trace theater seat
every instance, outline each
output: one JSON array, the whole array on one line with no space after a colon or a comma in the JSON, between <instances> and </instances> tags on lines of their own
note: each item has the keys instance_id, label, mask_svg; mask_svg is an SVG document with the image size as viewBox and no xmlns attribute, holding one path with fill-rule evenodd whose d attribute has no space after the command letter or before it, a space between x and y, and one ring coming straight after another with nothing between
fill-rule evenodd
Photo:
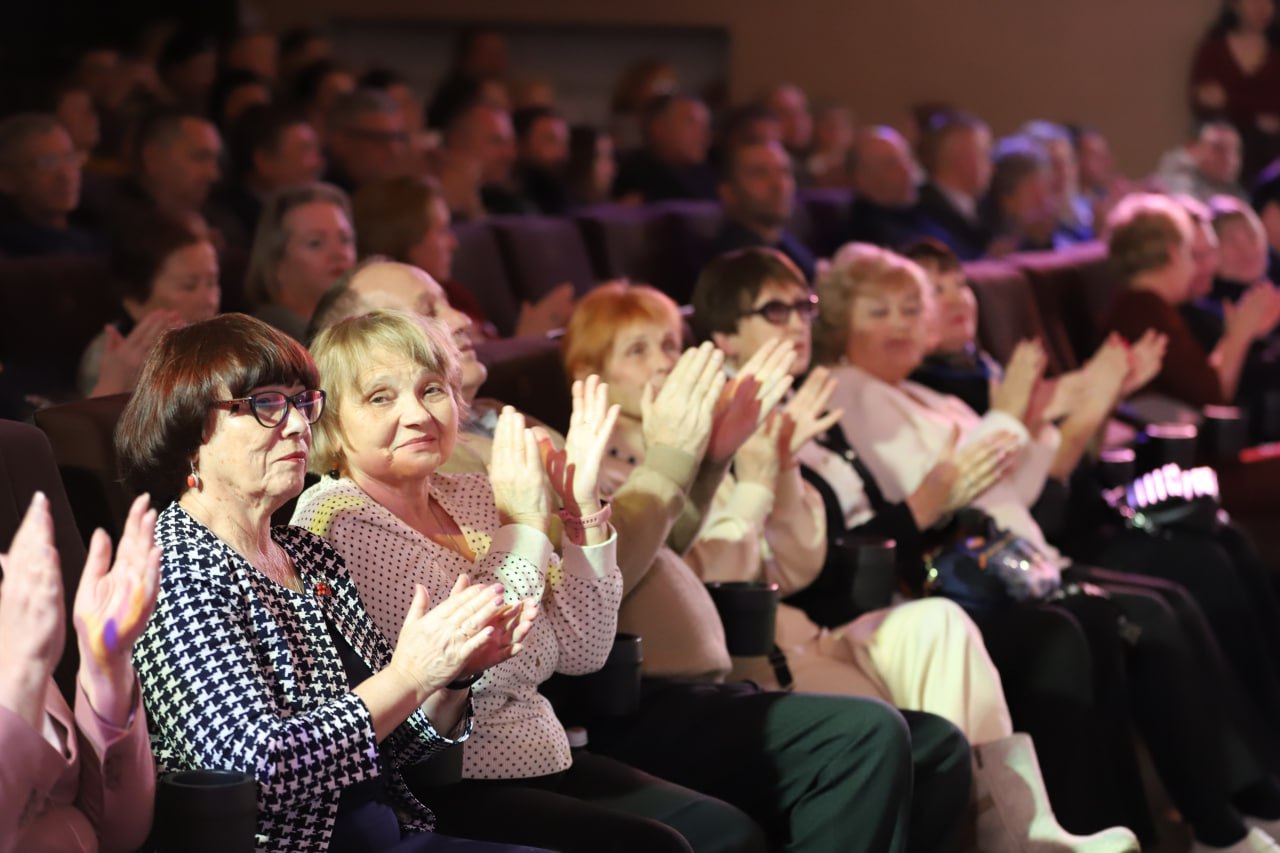
<instances>
[{"instance_id":1,"label":"theater seat","mask_svg":"<svg viewBox=\"0 0 1280 853\"><path fill-rule=\"evenodd\" d=\"M86 556L85 546L77 530L76 521L59 475L53 452L45 435L35 427L17 422L0 420L0 551L6 552L35 492L42 491L48 497L55 528L55 544L60 560L63 580L67 637L63 655L54 673L54 679L70 705L74 705L74 681L78 663L78 653L72 619L72 604Z\"/></svg>"},{"instance_id":2,"label":"theater seat","mask_svg":"<svg viewBox=\"0 0 1280 853\"><path fill-rule=\"evenodd\" d=\"M106 261L99 258L39 257L0 260L0 359L21 370L29 377L27 390L56 398L73 391L80 357L85 347L120 310L109 285Z\"/></svg>"},{"instance_id":3,"label":"theater seat","mask_svg":"<svg viewBox=\"0 0 1280 853\"><path fill-rule=\"evenodd\" d=\"M1001 261L986 260L964 264L965 274L976 296L979 314L978 337L981 346L1003 364L1007 362L1017 344L1024 339L1038 339L1047 341L1047 330L1039 312L1039 307L1026 276L1018 267ZM1046 349L1048 360L1046 375L1056 375L1068 367L1049 341Z\"/></svg>"},{"instance_id":4,"label":"theater seat","mask_svg":"<svg viewBox=\"0 0 1280 853\"><path fill-rule=\"evenodd\" d=\"M652 280L648 282L681 304L688 303L696 279L701 270L711 258L713 244L725 222L724 209L716 202L678 201L653 205L649 242L652 252Z\"/></svg>"},{"instance_id":5,"label":"theater seat","mask_svg":"<svg viewBox=\"0 0 1280 853\"><path fill-rule=\"evenodd\" d=\"M581 232L573 220L538 216L493 217L490 222L505 260L510 280L517 299L536 302L561 283L570 282L578 295L584 294L597 283L597 278Z\"/></svg>"},{"instance_id":6,"label":"theater seat","mask_svg":"<svg viewBox=\"0 0 1280 853\"><path fill-rule=\"evenodd\" d=\"M477 347L477 355L489 369L488 377L477 396L494 398L542 421L563 434L567 432L572 404L569 382L563 369L558 341L542 338L522 338L485 342Z\"/></svg>"},{"instance_id":7,"label":"theater seat","mask_svg":"<svg viewBox=\"0 0 1280 853\"><path fill-rule=\"evenodd\" d=\"M653 213L647 208L618 205L605 205L581 211L574 217L582 234L598 281L625 278L639 282L651 282L655 275L654 253L650 241L653 230Z\"/></svg>"},{"instance_id":8,"label":"theater seat","mask_svg":"<svg viewBox=\"0 0 1280 853\"><path fill-rule=\"evenodd\" d=\"M487 221L461 223L453 228L458 242L458 248L453 261L452 277L477 299L489 319L503 336L513 335L519 314L520 302L515 293L495 235Z\"/></svg>"},{"instance_id":9,"label":"theater seat","mask_svg":"<svg viewBox=\"0 0 1280 853\"><path fill-rule=\"evenodd\" d=\"M1068 366L1080 364L1092 355L1102 340L1102 320L1123 283L1107 265L1105 245L1094 242L1052 252L1027 253L1011 256L1008 261L1024 271L1049 331L1051 345L1057 349L1059 358Z\"/></svg>"},{"instance_id":10,"label":"theater seat","mask_svg":"<svg viewBox=\"0 0 1280 853\"><path fill-rule=\"evenodd\" d=\"M35 423L48 437L78 525L85 543L96 527L102 527L116 540L121 533L133 495L122 485L113 437L116 425L130 395L121 394L75 401L42 409L35 414Z\"/></svg>"},{"instance_id":11,"label":"theater seat","mask_svg":"<svg viewBox=\"0 0 1280 853\"><path fill-rule=\"evenodd\" d=\"M853 195L850 190L833 188L809 188L797 190L795 213L793 217L792 230L818 257L830 257L843 243L848 233L849 216Z\"/></svg>"}]
</instances>

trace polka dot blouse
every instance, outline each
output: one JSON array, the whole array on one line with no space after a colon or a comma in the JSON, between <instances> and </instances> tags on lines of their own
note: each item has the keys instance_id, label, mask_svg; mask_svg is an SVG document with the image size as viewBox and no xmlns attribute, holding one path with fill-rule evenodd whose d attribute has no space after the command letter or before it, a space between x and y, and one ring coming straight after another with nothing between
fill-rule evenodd
<instances>
[{"instance_id":1,"label":"polka dot blouse","mask_svg":"<svg viewBox=\"0 0 1280 853\"><path fill-rule=\"evenodd\" d=\"M532 778L566 770L572 762L566 736L548 701L536 689L554 673L586 674L602 667L613 644L623 583L616 561L616 534L600 545L581 547L565 544L563 560L555 554L550 540L540 531L524 525L501 525L488 478L477 474L435 474L429 481L429 491L461 529L476 562L429 539L374 501L351 480L326 477L301 496L292 522L326 538L344 558L366 607L381 632L394 644L418 582L426 587L433 605L447 598L459 574L466 573L477 583L502 582L508 601L539 598L543 609L517 656L489 670L472 688L476 723L464 753L464 777L484 779Z\"/></svg>"}]
</instances>

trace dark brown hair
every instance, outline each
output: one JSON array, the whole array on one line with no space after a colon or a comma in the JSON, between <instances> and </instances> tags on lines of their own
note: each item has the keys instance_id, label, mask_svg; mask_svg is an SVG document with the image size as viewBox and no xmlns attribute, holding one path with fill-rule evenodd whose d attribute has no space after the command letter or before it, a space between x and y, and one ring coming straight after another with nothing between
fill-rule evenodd
<instances>
[{"instance_id":1,"label":"dark brown hair","mask_svg":"<svg viewBox=\"0 0 1280 853\"><path fill-rule=\"evenodd\" d=\"M124 481L135 491L149 491L153 505L163 508L181 495L190 460L204 440L212 401L245 396L254 388L272 384L301 384L310 390L318 387L318 372L307 350L277 329L247 315L232 313L166 332L154 346L143 365L138 384L116 427L115 442Z\"/></svg>"},{"instance_id":2,"label":"dark brown hair","mask_svg":"<svg viewBox=\"0 0 1280 853\"><path fill-rule=\"evenodd\" d=\"M742 312L750 308L765 284L769 282L793 283L807 290L809 286L801 272L790 259L777 250L762 248L746 248L721 255L710 262L701 272L695 284L691 299L693 310L691 321L695 335L700 340L706 340L713 332L730 333L736 332Z\"/></svg>"},{"instance_id":3,"label":"dark brown hair","mask_svg":"<svg viewBox=\"0 0 1280 853\"><path fill-rule=\"evenodd\" d=\"M110 266L112 285L121 301L127 298L144 304L150 298L154 281L170 256L179 250L191 245L207 242L207 238L181 222L157 212L148 211L128 218L127 227L120 230L120 234L112 245Z\"/></svg>"},{"instance_id":4,"label":"dark brown hair","mask_svg":"<svg viewBox=\"0 0 1280 853\"><path fill-rule=\"evenodd\" d=\"M355 229L359 256L380 255L401 262L407 262L410 249L416 245L433 225L429 217L428 208L436 199L443 198L442 190L434 179L423 176L402 176L368 183L361 186L352 199L353 225Z\"/></svg>"}]
</instances>

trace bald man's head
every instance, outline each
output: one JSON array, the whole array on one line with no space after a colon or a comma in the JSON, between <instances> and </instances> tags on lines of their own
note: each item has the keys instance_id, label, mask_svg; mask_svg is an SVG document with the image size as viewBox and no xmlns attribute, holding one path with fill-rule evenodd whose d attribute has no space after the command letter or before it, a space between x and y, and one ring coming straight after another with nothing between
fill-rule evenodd
<instances>
[{"instance_id":1,"label":"bald man's head","mask_svg":"<svg viewBox=\"0 0 1280 853\"><path fill-rule=\"evenodd\" d=\"M469 317L451 306L441 285L426 272L412 265L381 259L373 259L358 266L348 277L336 284L316 312L316 325L313 335L352 316L359 316L377 309L395 309L439 319L446 325L458 346L464 397L470 402L487 376L487 369L477 358L469 333L471 322Z\"/></svg>"},{"instance_id":2,"label":"bald man's head","mask_svg":"<svg viewBox=\"0 0 1280 853\"><path fill-rule=\"evenodd\" d=\"M897 208L912 206L916 201L917 191L915 177L916 171L907 143L897 131L884 125L863 130L857 136L854 148L854 188L859 195L881 206Z\"/></svg>"}]
</instances>

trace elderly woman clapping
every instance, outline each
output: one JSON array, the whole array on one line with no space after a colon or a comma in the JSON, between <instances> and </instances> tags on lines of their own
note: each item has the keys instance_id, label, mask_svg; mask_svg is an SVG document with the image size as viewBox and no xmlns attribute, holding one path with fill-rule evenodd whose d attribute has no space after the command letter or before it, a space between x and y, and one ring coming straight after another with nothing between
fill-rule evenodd
<instances>
[{"instance_id":1,"label":"elderly woman clapping","mask_svg":"<svg viewBox=\"0 0 1280 853\"><path fill-rule=\"evenodd\" d=\"M338 554L322 540L299 528L271 528L271 514L301 491L309 457L312 427L326 404L312 360L300 345L260 321L233 313L167 333L148 356L137 390L119 421L116 442L127 481L149 490L162 507L155 534L162 553L162 582L156 612L134 653L151 722L156 762L167 769L233 768L257 778L259 849L455 849L450 839L429 835L401 843L401 832L430 830L433 815L405 786L401 772L471 733L465 678L517 652L537 607L504 607L499 585L471 584L463 577L429 609L425 590L416 589L394 649L375 629Z\"/></svg>"},{"instance_id":2,"label":"elderly woman clapping","mask_svg":"<svg viewBox=\"0 0 1280 853\"><path fill-rule=\"evenodd\" d=\"M543 606L520 655L488 672L474 685L477 728L464 753L464 782L436 793L445 830L502 841L518 829L537 842L562 850L688 850L679 832L650 818L657 814L715 814L730 808L603 758L570 754L566 733L537 686L557 671L576 675L601 668L612 645L623 584L616 562L616 538L597 494L597 473L618 409L608 404L608 388L593 376L575 386L571 426L563 452L547 452L546 472L538 437L510 407L502 412L496 429L489 475L438 473L454 448L462 403L458 351L443 323L395 311L381 310L343 321L320 335L312 345L317 363L334 400L333 417L319 427L315 468L330 474L301 497L294 521L324 537L344 558L383 636L401 634L404 612L418 583L436 596L464 575L504 584L510 598L532 598ZM552 502L560 505L560 558L548 534Z\"/></svg>"}]
</instances>

